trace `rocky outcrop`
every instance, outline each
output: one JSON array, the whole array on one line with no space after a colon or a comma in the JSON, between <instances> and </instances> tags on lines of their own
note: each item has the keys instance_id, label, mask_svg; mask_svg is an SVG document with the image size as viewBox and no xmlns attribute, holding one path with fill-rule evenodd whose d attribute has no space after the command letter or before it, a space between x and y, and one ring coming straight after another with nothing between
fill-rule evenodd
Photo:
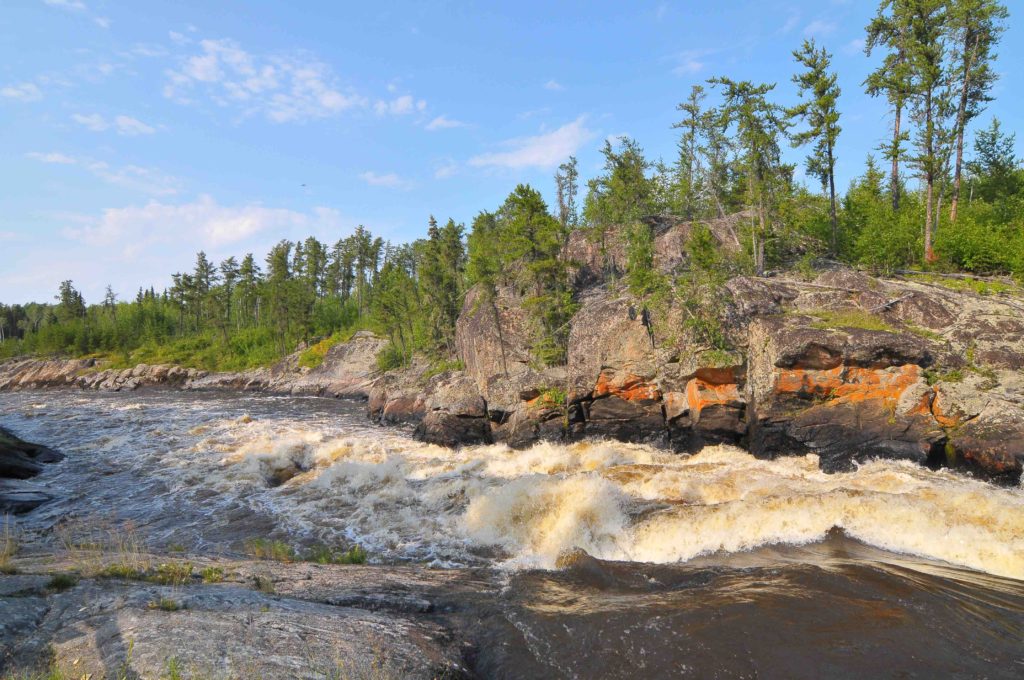
<instances>
[{"instance_id":1,"label":"rocky outcrop","mask_svg":"<svg viewBox=\"0 0 1024 680\"><path fill-rule=\"evenodd\" d=\"M300 351L292 354L271 367L238 372L212 372L172 365L140 365L123 369L104 368L102 362L92 359L18 359L0 363L0 391L68 387L90 390L115 391L130 391L144 387L168 387L193 390L220 389L263 392L277 394L326 396L338 398L366 398L374 381L379 375L375 359L387 341L367 331L359 331L347 342L336 344L328 350L321 365L312 369L299 366Z\"/></svg>"},{"instance_id":2,"label":"rocky outcrop","mask_svg":"<svg viewBox=\"0 0 1024 680\"><path fill-rule=\"evenodd\" d=\"M809 282L787 277L731 279L726 286L722 325L735 347L730 352L711 351L689 336L682 318L671 308L648 329L631 299L602 285L585 290L571 325L567 367L540 372L520 358L518 371L506 373L495 357L500 356L498 318L517 336L524 322L509 310L515 307L515 299L498 299L502 317L466 311L460 321L460 355L482 395L495 395L496 404L487 401L493 439L520 445L547 438L607 437L629 441L646 441L684 451L713 442L736 442L762 457L815 453L826 471L846 470L860 461L881 457L963 467L994 479L1018 480L1024 463L1024 390L1019 368L1024 365L1024 300L1010 296L984 296L950 289L930 281L876 279L851 270L834 269ZM485 344L469 338L491 338Z\"/></svg>"},{"instance_id":3,"label":"rocky outcrop","mask_svg":"<svg viewBox=\"0 0 1024 680\"><path fill-rule=\"evenodd\" d=\"M64 455L45 446L24 441L6 429L0 427L0 515L8 513L17 514L27 512L50 500L53 496L43 487L31 484L24 481L41 473L45 465L55 463L64 459Z\"/></svg>"}]
</instances>

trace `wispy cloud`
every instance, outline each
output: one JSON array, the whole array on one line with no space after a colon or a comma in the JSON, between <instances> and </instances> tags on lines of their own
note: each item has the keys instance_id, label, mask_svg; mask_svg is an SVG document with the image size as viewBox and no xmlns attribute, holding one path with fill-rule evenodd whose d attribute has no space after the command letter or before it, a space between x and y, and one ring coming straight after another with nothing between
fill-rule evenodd
<instances>
[{"instance_id":1,"label":"wispy cloud","mask_svg":"<svg viewBox=\"0 0 1024 680\"><path fill-rule=\"evenodd\" d=\"M843 46L843 52L848 55L853 56L857 55L863 52L865 46L865 42L863 38L857 38L850 41Z\"/></svg>"},{"instance_id":2,"label":"wispy cloud","mask_svg":"<svg viewBox=\"0 0 1024 680\"><path fill-rule=\"evenodd\" d=\"M425 126L428 131L434 131L443 129L447 129L465 127L467 123L457 120L451 119L444 115L440 115L433 119Z\"/></svg>"},{"instance_id":3,"label":"wispy cloud","mask_svg":"<svg viewBox=\"0 0 1024 680\"><path fill-rule=\"evenodd\" d=\"M710 49L689 49L677 53L673 58L677 65L672 70L673 75L680 76L693 75L703 71L707 67L706 58L716 52L716 50Z\"/></svg>"},{"instance_id":4,"label":"wispy cloud","mask_svg":"<svg viewBox=\"0 0 1024 680\"><path fill-rule=\"evenodd\" d=\"M295 122L332 116L365 103L365 99L349 91L342 91L331 69L325 64L306 54L261 56L248 53L232 40L207 40L199 41L199 52L181 60L178 69L167 70L168 81L164 88L164 96L183 104L194 103L194 97L202 93L219 106L240 108L244 115L261 114L275 123Z\"/></svg>"},{"instance_id":5,"label":"wispy cloud","mask_svg":"<svg viewBox=\"0 0 1024 680\"><path fill-rule=\"evenodd\" d=\"M43 0L43 3L49 6L56 7L73 11L87 11L87 6L79 0Z\"/></svg>"},{"instance_id":6,"label":"wispy cloud","mask_svg":"<svg viewBox=\"0 0 1024 680\"><path fill-rule=\"evenodd\" d=\"M544 83L543 87L547 90L552 91L561 91L565 89L560 83L553 79L551 79Z\"/></svg>"},{"instance_id":7,"label":"wispy cloud","mask_svg":"<svg viewBox=\"0 0 1024 680\"><path fill-rule=\"evenodd\" d=\"M576 153L583 143L594 137L594 133L585 126L586 116L580 116L575 120L548 133L508 140L502 144L510 150L482 154L472 157L469 161L469 165L479 167L500 167L514 169L533 167L546 169L554 167Z\"/></svg>"},{"instance_id":8,"label":"wispy cloud","mask_svg":"<svg viewBox=\"0 0 1024 680\"><path fill-rule=\"evenodd\" d=\"M178 193L183 185L182 181L157 169L135 165L115 167L105 162L85 157L76 157L58 152L29 152L26 157L43 163L76 166L81 168L105 182L129 190L158 196L171 195Z\"/></svg>"},{"instance_id":9,"label":"wispy cloud","mask_svg":"<svg viewBox=\"0 0 1024 680\"><path fill-rule=\"evenodd\" d=\"M808 24L803 30L803 36L808 37L825 36L831 34L836 30L837 26L836 22L825 20L815 20Z\"/></svg>"},{"instance_id":10,"label":"wispy cloud","mask_svg":"<svg viewBox=\"0 0 1024 680\"><path fill-rule=\"evenodd\" d=\"M114 119L114 123L119 134L127 136L147 135L155 132L155 128L142 122L132 117L123 115L119 115Z\"/></svg>"},{"instance_id":11,"label":"wispy cloud","mask_svg":"<svg viewBox=\"0 0 1024 680\"><path fill-rule=\"evenodd\" d=\"M436 165L434 172L434 179L447 179L454 176L458 173L459 166L457 162L450 158L446 158Z\"/></svg>"},{"instance_id":12,"label":"wispy cloud","mask_svg":"<svg viewBox=\"0 0 1024 680\"><path fill-rule=\"evenodd\" d=\"M119 134L126 136L135 136L155 133L155 128L135 118L124 115L118 115L113 120L109 121L99 114L82 114L76 113L71 116L72 120L95 133L113 129Z\"/></svg>"},{"instance_id":13,"label":"wispy cloud","mask_svg":"<svg viewBox=\"0 0 1024 680\"><path fill-rule=\"evenodd\" d=\"M405 115L417 112L423 112L426 108L426 101L422 99L417 100L411 95L406 94L395 98L389 101L379 100L375 103L374 108L375 112L379 115Z\"/></svg>"},{"instance_id":14,"label":"wispy cloud","mask_svg":"<svg viewBox=\"0 0 1024 680\"><path fill-rule=\"evenodd\" d=\"M27 82L14 84L0 88L0 96L11 99L24 102L29 102L36 101L42 98L42 93L38 86L33 83Z\"/></svg>"},{"instance_id":15,"label":"wispy cloud","mask_svg":"<svg viewBox=\"0 0 1024 680\"><path fill-rule=\"evenodd\" d=\"M31 152L25 155L31 159L50 164L76 164L77 160L74 158L58 152L51 152L47 153L37 152Z\"/></svg>"},{"instance_id":16,"label":"wispy cloud","mask_svg":"<svg viewBox=\"0 0 1024 680\"><path fill-rule=\"evenodd\" d=\"M408 189L412 187L412 183L395 173L380 174L373 171L367 171L360 174L359 176L363 181L372 186L376 186L403 189Z\"/></svg>"},{"instance_id":17,"label":"wispy cloud","mask_svg":"<svg viewBox=\"0 0 1024 680\"><path fill-rule=\"evenodd\" d=\"M192 203L174 204L152 201L141 207L135 206L105 210L101 217L84 226L65 229L65 237L92 245L102 246L121 245L126 255L138 254L152 246L190 242L190 247L216 248L240 242L262 233L299 228L309 230L315 225L319 227L340 227L340 215L333 209L319 207L308 213L284 209L269 208L257 203L240 206L222 206L207 194Z\"/></svg>"},{"instance_id":18,"label":"wispy cloud","mask_svg":"<svg viewBox=\"0 0 1024 680\"><path fill-rule=\"evenodd\" d=\"M798 27L801 19L801 14L795 11L790 13L786 21L783 25L777 32L779 34L785 35L790 33Z\"/></svg>"}]
</instances>

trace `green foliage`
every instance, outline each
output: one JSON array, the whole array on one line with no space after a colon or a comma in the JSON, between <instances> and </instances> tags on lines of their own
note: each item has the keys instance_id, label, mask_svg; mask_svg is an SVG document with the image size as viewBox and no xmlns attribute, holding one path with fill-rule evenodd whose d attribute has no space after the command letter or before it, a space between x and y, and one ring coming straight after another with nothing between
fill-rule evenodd
<instances>
[{"instance_id":1,"label":"green foliage","mask_svg":"<svg viewBox=\"0 0 1024 680\"><path fill-rule=\"evenodd\" d=\"M0 573L15 573L16 571L11 561L18 551L19 547L19 533L15 523L13 517L5 514L0 523Z\"/></svg>"},{"instance_id":2,"label":"green foliage","mask_svg":"<svg viewBox=\"0 0 1024 680\"><path fill-rule=\"evenodd\" d=\"M385 346L378 354L376 358L376 365L379 371L385 372L401 368L405 363L405 353L392 343Z\"/></svg>"},{"instance_id":3,"label":"green foliage","mask_svg":"<svg viewBox=\"0 0 1024 680\"><path fill-rule=\"evenodd\" d=\"M627 254L626 273L625 279L631 293L638 298L645 298L667 287L668 283L667 278L655 268L654 255L654 241L651 229L647 224L636 222L631 225L627 232L626 250Z\"/></svg>"},{"instance_id":4,"label":"green foliage","mask_svg":"<svg viewBox=\"0 0 1024 680\"><path fill-rule=\"evenodd\" d=\"M355 545L346 550L335 549L325 545L319 544L310 549L303 557L304 561L313 562L319 564L333 564L346 565L365 564L369 555L360 545Z\"/></svg>"},{"instance_id":5,"label":"green foliage","mask_svg":"<svg viewBox=\"0 0 1024 680\"><path fill-rule=\"evenodd\" d=\"M898 332L895 328L880 317L866 310L847 308L848 309L824 310L816 310L805 312L809 315L817 317L820 321L812 323L812 327L822 329L840 329L849 328L875 331Z\"/></svg>"},{"instance_id":6,"label":"green foliage","mask_svg":"<svg viewBox=\"0 0 1024 680\"><path fill-rule=\"evenodd\" d=\"M47 585L48 589L55 592L62 592L74 587L78 583L79 579L75 574L60 573L52 576Z\"/></svg>"},{"instance_id":7,"label":"green foliage","mask_svg":"<svg viewBox=\"0 0 1024 680\"><path fill-rule=\"evenodd\" d=\"M296 560L296 555L294 549L289 545L283 541L260 538L253 538L244 542L245 553L254 559L261 560L269 560L281 562L292 562Z\"/></svg>"},{"instance_id":8,"label":"green foliage","mask_svg":"<svg viewBox=\"0 0 1024 680\"><path fill-rule=\"evenodd\" d=\"M155 568L152 574L147 575L147 579L151 582L163 585L180 586L191 581L192 577L192 564L188 562L170 562L158 564Z\"/></svg>"},{"instance_id":9,"label":"green foliage","mask_svg":"<svg viewBox=\"0 0 1024 680\"><path fill-rule=\"evenodd\" d=\"M200 573L203 583L210 584L219 583L224 580L224 570L220 567L209 566L202 569Z\"/></svg>"},{"instance_id":10,"label":"green foliage","mask_svg":"<svg viewBox=\"0 0 1024 680\"><path fill-rule=\"evenodd\" d=\"M147 604L147 608L154 610L158 610L166 612L173 612L178 611L184 608L182 604L170 598L162 597L152 601Z\"/></svg>"},{"instance_id":11,"label":"green foliage","mask_svg":"<svg viewBox=\"0 0 1024 680\"><path fill-rule=\"evenodd\" d=\"M300 353L298 362L299 366L313 369L322 365L327 353L330 349L341 341L342 336L339 332L327 337L312 345Z\"/></svg>"},{"instance_id":12,"label":"green foliage","mask_svg":"<svg viewBox=\"0 0 1024 680\"><path fill-rule=\"evenodd\" d=\"M465 369L464 363L460 360L435 360L430 365L426 371L422 374L422 379L425 380L448 371L460 371Z\"/></svg>"}]
</instances>

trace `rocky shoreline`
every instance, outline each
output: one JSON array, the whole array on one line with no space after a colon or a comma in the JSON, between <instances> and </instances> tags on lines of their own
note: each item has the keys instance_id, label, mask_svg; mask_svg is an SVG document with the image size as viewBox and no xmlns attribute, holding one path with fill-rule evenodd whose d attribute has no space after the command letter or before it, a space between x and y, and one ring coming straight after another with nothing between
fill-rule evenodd
<instances>
[{"instance_id":1,"label":"rocky shoreline","mask_svg":"<svg viewBox=\"0 0 1024 680\"><path fill-rule=\"evenodd\" d=\"M684 331L679 309L671 309L649 329L630 310L632 301L612 284L591 285L579 292L580 308L572 322L566 366L538 370L527 353L529 325L520 300L509 290L486 302L476 289L468 294L457 327L458 356L465 369L433 374L425 363L380 375L374 359L388 342L365 331L330 349L321 367L301 368L296 353L273 367L238 373L212 373L172 366L140 366L122 370L105 369L94 360L22 359L0 363L0 390L63 388L123 390L160 386L189 390L225 389L367 400L368 415L377 422L415 424L420 439L448 446L500 442L519 447L539 441L605 437L692 452L707 443L736 443L760 457L817 453L825 471L847 470L858 461L878 457L959 468L998 482L1018 484L1024 464L1024 300L1011 294L954 290L933 280L875 278L847 269L832 269L809 281L790 275L733 278L724 285L722 323L733 349L725 351L704 346Z\"/></svg>"}]
</instances>

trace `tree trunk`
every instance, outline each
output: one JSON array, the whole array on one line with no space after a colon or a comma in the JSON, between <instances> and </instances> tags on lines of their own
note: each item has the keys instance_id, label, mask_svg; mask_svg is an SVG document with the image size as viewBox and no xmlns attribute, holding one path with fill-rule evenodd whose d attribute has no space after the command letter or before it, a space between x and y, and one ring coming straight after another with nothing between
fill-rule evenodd
<instances>
[{"instance_id":1,"label":"tree trunk","mask_svg":"<svg viewBox=\"0 0 1024 680\"><path fill-rule=\"evenodd\" d=\"M924 239L925 261L929 263L934 262L936 259L933 249L932 242L933 201L933 178L929 176L927 180L926 199L926 215Z\"/></svg>"},{"instance_id":2,"label":"tree trunk","mask_svg":"<svg viewBox=\"0 0 1024 680\"><path fill-rule=\"evenodd\" d=\"M899 157L900 134L902 110L902 102L896 104L895 111L893 144L892 151L891 188L893 211L898 212L899 208L900 194L899 171Z\"/></svg>"},{"instance_id":3,"label":"tree trunk","mask_svg":"<svg viewBox=\"0 0 1024 680\"><path fill-rule=\"evenodd\" d=\"M957 218L961 181L964 136L966 124L966 114L971 70L977 52L980 36L975 36L974 44L967 57L965 48L965 59L963 81L961 88L960 99L957 116L956 131L956 158L954 172L953 186L951 198L950 220L954 224Z\"/></svg>"},{"instance_id":4,"label":"tree trunk","mask_svg":"<svg viewBox=\"0 0 1024 680\"><path fill-rule=\"evenodd\" d=\"M758 235L755 241L755 261L756 275L759 277L764 276L765 268L764 256L765 250L764 240L766 231L763 198L759 196L758 205L758 218L759 222L758 231Z\"/></svg>"},{"instance_id":5,"label":"tree trunk","mask_svg":"<svg viewBox=\"0 0 1024 680\"><path fill-rule=\"evenodd\" d=\"M829 176L828 174L830 197L830 213L832 232L832 252L833 256L838 256L839 251L838 244L838 230L835 186L834 175L834 161L832 144L829 142L828 150Z\"/></svg>"}]
</instances>

